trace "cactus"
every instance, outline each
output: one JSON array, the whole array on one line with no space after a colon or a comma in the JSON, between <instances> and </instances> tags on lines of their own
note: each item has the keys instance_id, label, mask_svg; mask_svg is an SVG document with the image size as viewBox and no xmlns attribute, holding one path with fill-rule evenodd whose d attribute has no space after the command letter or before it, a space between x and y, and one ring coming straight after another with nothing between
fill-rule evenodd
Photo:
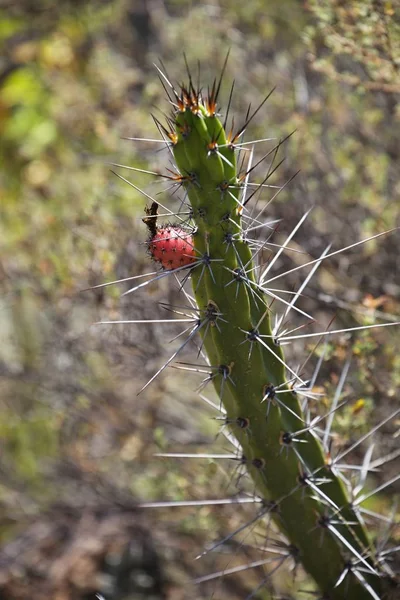
<instances>
[{"instance_id":1,"label":"cactus","mask_svg":"<svg viewBox=\"0 0 400 600\"><path fill-rule=\"evenodd\" d=\"M227 128L227 116L223 122L216 110L222 77L204 95L194 84L189 74L188 84L176 89L163 72L161 77L174 111L165 125L157 124L175 160L178 173L168 177L185 190L185 204L190 204L189 229L181 223L156 228L157 211L155 203L147 212L146 223L150 230L149 253L166 271L182 272L191 279L198 318L194 319L190 340L197 332L214 372L211 378L222 403L225 424L236 439L240 450L240 459L254 483L257 496L261 504L260 515L272 518L287 540L288 555L303 566L316 582L324 598L358 600L391 598L396 585L395 576L375 547L371 535L359 512L364 497L352 493L337 466L344 453L335 459L329 456L329 423L340 405L336 403L326 415L312 418L306 401L312 393L300 373L288 366L281 345L297 336L283 331L284 319L295 306L296 296L290 301L283 301L277 292L268 287L269 266L263 268L255 264L260 249L252 247L244 222L249 204L256 191L261 190L271 176L272 166L259 188L248 188L248 176L253 169L250 158L245 173L239 173L237 155L241 148L241 138L251 119L264 103L236 130ZM271 324L272 305L279 300L286 303L284 317ZM328 249L314 264L313 270L330 254ZM279 144L265 156L273 156ZM176 352L164 367L176 357Z\"/></svg>"}]
</instances>

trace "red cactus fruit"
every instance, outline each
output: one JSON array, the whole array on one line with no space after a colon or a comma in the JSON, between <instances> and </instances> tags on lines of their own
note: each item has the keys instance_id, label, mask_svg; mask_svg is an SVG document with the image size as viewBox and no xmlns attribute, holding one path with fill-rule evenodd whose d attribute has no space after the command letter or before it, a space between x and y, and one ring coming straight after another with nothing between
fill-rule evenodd
<instances>
[{"instance_id":1,"label":"red cactus fruit","mask_svg":"<svg viewBox=\"0 0 400 600\"><path fill-rule=\"evenodd\" d=\"M156 232L150 239L148 243L148 249L153 259L161 264L164 269L171 270L183 266L191 265L196 259L195 248L194 250L192 234L177 226L159 227Z\"/></svg>"}]
</instances>

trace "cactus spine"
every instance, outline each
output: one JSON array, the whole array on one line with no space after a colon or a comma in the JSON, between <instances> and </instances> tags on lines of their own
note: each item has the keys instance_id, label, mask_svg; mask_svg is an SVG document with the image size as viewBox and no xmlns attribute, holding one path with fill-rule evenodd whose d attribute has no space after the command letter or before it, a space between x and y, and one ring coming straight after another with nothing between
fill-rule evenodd
<instances>
[{"instance_id":1,"label":"cactus spine","mask_svg":"<svg viewBox=\"0 0 400 600\"><path fill-rule=\"evenodd\" d=\"M317 422L310 422L299 401L300 376L287 370L282 349L272 332L268 291L262 277L257 278L251 249L243 234L242 219L247 201L242 199L243 184L236 165L236 145L247 123L237 133L227 132L217 113L217 102L220 83L215 83L205 98L189 79L189 85L176 91L168 81L165 87L175 111L164 132L168 137L184 188L191 205L191 216L195 225L193 240L197 260L189 269L200 317L198 327L210 364L218 367L219 375L213 378L217 392L221 392L227 420L243 451L242 457L262 502L262 512L270 514L289 541L293 558L301 563L318 584L325 598L357 600L385 598L390 579L380 562L368 533L334 465L328 463L327 448L316 433ZM250 427L241 427L238 423L246 423Z\"/></svg>"}]
</instances>

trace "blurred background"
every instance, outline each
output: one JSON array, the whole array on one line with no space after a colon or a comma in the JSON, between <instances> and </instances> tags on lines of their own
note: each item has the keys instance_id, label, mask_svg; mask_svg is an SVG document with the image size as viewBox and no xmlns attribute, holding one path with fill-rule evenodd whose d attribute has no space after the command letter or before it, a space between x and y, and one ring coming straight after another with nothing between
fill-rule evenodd
<instances>
[{"instance_id":1,"label":"blurred background","mask_svg":"<svg viewBox=\"0 0 400 600\"><path fill-rule=\"evenodd\" d=\"M0 507L0 598L7 600L93 600L97 591L108 600L211 598L246 598L265 576L261 567L196 585L193 579L260 558L255 549L233 538L225 551L194 559L208 545L249 520L254 512L243 507L200 507L137 510L137 501L221 498L236 492L231 466L215 461L172 460L153 457L160 451L227 451L218 423L194 391L202 380L170 367L138 397L137 392L174 351L168 341L180 331L173 326L95 326L98 320L167 318L160 302L180 304L178 285L168 278L121 299L129 284L81 291L105 282L148 272L154 268L146 253L146 229L141 221L147 199L110 172L109 162L151 169L170 167L167 154L157 144L128 141L126 137L159 138L152 115L161 120L169 108L154 65L162 61L174 82L186 79L185 58L195 74L199 61L204 88L217 76L230 49L221 99L223 113L232 80L236 82L232 111L240 124L250 102L254 109L274 86L275 92L253 122L246 139L284 136L296 130L284 148L285 159L273 182L282 184L300 169L300 173L268 208L267 218L282 220L274 241L280 244L309 207L315 207L291 246L299 251L280 258L276 273L318 257L330 241L335 249L400 225L400 10L390 1L209 0L201 3L179 0L0 1ZM310 285L302 306L324 326L334 317L337 329L399 319L400 309L399 235L398 231L326 261ZM347 358L353 360L343 395L350 401L336 421L337 444L349 444L397 408L400 383L400 342L396 327L333 338L327 347L319 384L329 403ZM400 421L391 421L380 430L374 457L390 455L398 445ZM172 195L147 175L119 169L119 173L168 204ZM309 582L285 576L272 585L293 600ZM398 484L373 500L373 509L389 513ZM399 458L385 461L374 485L399 473ZM294 363L303 362L314 344L292 348ZM285 279L285 289L295 289L303 279L301 271ZM273 598L270 580L255 598ZM197 363L194 351L186 359Z\"/></svg>"}]
</instances>

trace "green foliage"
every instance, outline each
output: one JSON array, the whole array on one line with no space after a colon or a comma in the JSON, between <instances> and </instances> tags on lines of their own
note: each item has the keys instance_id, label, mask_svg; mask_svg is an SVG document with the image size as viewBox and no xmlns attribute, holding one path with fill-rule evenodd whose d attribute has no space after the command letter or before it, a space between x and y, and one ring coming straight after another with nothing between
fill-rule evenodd
<instances>
[{"instance_id":1,"label":"green foliage","mask_svg":"<svg viewBox=\"0 0 400 600\"><path fill-rule=\"evenodd\" d=\"M308 26L304 33L305 39L312 40L313 53L312 62L313 68L323 72L330 77L358 87L360 91L371 90L378 90L389 93L400 93L400 24L399 15L394 2L369 0L357 0L347 3L328 0L312 0L307 3L308 9L315 19L315 24ZM345 59L351 57L351 62Z\"/></svg>"}]
</instances>

